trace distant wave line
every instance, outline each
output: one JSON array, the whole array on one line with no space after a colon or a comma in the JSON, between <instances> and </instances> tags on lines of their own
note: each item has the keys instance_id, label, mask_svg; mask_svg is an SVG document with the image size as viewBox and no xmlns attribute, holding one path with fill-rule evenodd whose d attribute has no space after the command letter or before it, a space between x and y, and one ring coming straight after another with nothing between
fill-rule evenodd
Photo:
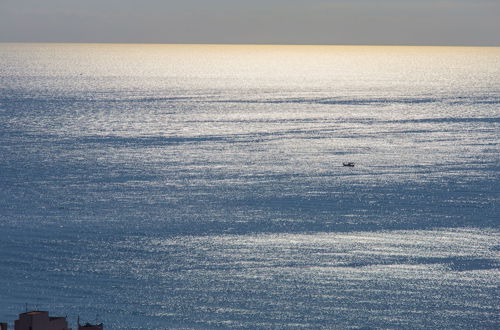
<instances>
[{"instance_id":1,"label":"distant wave line","mask_svg":"<svg viewBox=\"0 0 500 330\"><path fill-rule=\"evenodd\" d=\"M354 98L344 99L340 97L336 98L329 97L317 98L273 98L261 99L257 98L241 99L220 99L213 95L172 96L166 96L156 97L152 96L144 97L129 97L125 96L118 98L110 98L90 93L87 97L70 96L62 95L48 98L43 95L39 96L21 95L20 96L17 92L0 98L0 102L24 102L28 101L37 102L45 102L49 103L56 102L83 102L136 103L174 102L181 101L185 101L199 103L237 103L260 104L285 104L287 103L308 104L343 105L400 104L446 103L450 105L485 104L500 104L500 98L496 97L472 97L466 96L437 98L433 97L409 98L405 97L397 98Z\"/></svg>"}]
</instances>

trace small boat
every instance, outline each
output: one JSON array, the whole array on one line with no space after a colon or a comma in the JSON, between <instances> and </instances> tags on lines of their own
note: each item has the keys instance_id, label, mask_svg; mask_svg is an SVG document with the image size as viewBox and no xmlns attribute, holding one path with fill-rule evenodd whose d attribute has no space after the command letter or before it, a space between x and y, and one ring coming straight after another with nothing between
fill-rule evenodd
<instances>
[{"instance_id":1,"label":"small boat","mask_svg":"<svg viewBox=\"0 0 500 330\"><path fill-rule=\"evenodd\" d=\"M343 162L343 166L348 167L354 167L355 165L355 163L353 162Z\"/></svg>"}]
</instances>

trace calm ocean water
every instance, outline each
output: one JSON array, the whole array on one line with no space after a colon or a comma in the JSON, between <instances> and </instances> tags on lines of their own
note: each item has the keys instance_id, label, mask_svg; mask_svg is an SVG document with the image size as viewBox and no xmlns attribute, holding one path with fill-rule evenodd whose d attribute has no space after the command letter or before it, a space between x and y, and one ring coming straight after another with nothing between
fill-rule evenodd
<instances>
[{"instance_id":1,"label":"calm ocean water","mask_svg":"<svg viewBox=\"0 0 500 330\"><path fill-rule=\"evenodd\" d=\"M48 310L54 315L67 315L73 327L78 314L83 321L103 320L107 329L226 328L500 328L500 209L500 48L334 47L276 46L0 44L0 321L12 322L24 308ZM341 166L347 160L357 163L353 169Z\"/></svg>"}]
</instances>

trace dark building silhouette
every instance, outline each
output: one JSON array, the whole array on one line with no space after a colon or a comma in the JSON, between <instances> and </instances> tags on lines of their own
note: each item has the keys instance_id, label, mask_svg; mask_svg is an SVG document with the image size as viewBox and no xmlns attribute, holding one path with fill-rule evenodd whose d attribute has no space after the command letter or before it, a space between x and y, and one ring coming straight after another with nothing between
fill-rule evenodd
<instances>
[{"instance_id":1,"label":"dark building silhouette","mask_svg":"<svg viewBox=\"0 0 500 330\"><path fill-rule=\"evenodd\" d=\"M0 323L0 330L7 330L7 323Z\"/></svg>"},{"instance_id":2,"label":"dark building silhouette","mask_svg":"<svg viewBox=\"0 0 500 330\"><path fill-rule=\"evenodd\" d=\"M103 325L102 323L98 324L94 324L86 323L83 325L78 324L78 330L103 330Z\"/></svg>"},{"instance_id":3,"label":"dark building silhouette","mask_svg":"<svg viewBox=\"0 0 500 330\"><path fill-rule=\"evenodd\" d=\"M83 325L80 324L80 318L78 315L77 327L78 325L78 330L103 330L103 323L97 324L92 324L88 323L88 322ZM96 318L97 320L97 317Z\"/></svg>"},{"instance_id":4,"label":"dark building silhouette","mask_svg":"<svg viewBox=\"0 0 500 330\"><path fill-rule=\"evenodd\" d=\"M47 311L31 311L25 313L19 314L19 319L15 321L14 330L72 330L68 326L68 324L65 317L50 317Z\"/></svg>"}]
</instances>

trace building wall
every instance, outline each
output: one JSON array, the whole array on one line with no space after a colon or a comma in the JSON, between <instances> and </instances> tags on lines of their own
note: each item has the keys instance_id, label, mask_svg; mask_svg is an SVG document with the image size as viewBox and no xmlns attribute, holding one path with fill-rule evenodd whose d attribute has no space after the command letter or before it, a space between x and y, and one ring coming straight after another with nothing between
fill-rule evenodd
<instances>
[{"instance_id":1,"label":"building wall","mask_svg":"<svg viewBox=\"0 0 500 330\"><path fill-rule=\"evenodd\" d=\"M15 320L14 330L71 330L68 326L66 319L63 317L56 317L49 318L48 312L42 311L34 311L30 312L19 314L19 320Z\"/></svg>"},{"instance_id":2,"label":"building wall","mask_svg":"<svg viewBox=\"0 0 500 330\"><path fill-rule=\"evenodd\" d=\"M69 330L67 322L65 318L61 317L62 318L51 318L49 321L49 330Z\"/></svg>"},{"instance_id":3,"label":"building wall","mask_svg":"<svg viewBox=\"0 0 500 330\"><path fill-rule=\"evenodd\" d=\"M24 313L19 315L19 320L15 320L14 330L49 330L49 319L48 312L42 311L35 311L31 312Z\"/></svg>"}]
</instances>

